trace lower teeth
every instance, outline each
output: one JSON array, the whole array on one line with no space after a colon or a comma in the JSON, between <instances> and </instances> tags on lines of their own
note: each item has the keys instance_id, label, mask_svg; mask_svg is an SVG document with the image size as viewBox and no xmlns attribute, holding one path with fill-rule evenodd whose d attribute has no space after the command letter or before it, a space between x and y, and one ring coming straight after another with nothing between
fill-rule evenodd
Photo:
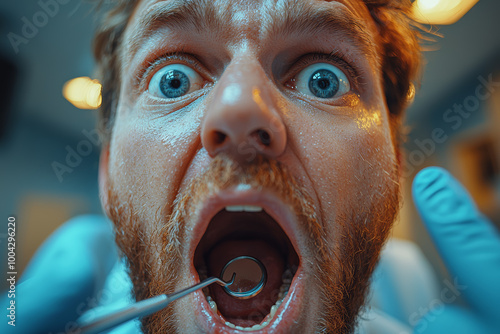
<instances>
[{"instance_id":1,"label":"lower teeth","mask_svg":"<svg viewBox=\"0 0 500 334\"><path fill-rule=\"evenodd\" d=\"M270 312L260 324L253 325L252 327L244 327L236 325L228 321L225 322L225 325L232 328L245 331L251 331L263 329L265 327L271 322L277 310L286 296L289 290L293 276L292 270L288 268L284 273L282 277L282 284L278 295L278 299L275 304L271 308ZM206 297L211 309L217 314L217 306L216 302L212 298L212 297L205 293Z\"/></svg>"}]
</instances>

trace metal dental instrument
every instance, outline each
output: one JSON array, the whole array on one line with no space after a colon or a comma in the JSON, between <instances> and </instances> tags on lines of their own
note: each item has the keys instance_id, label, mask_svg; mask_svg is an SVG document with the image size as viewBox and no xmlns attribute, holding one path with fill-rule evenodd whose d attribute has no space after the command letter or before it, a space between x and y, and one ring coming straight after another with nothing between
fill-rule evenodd
<instances>
[{"instance_id":1,"label":"metal dental instrument","mask_svg":"<svg viewBox=\"0 0 500 334\"><path fill-rule=\"evenodd\" d=\"M251 257L244 256L233 259L227 263L221 273L222 278L212 277L192 286L168 295L164 294L140 301L124 308L98 317L87 317L83 316L77 320L80 332L88 334L97 333L108 330L134 318L147 316L168 306L170 303L195 291L215 283L221 285L227 293L236 298L243 299L251 298L259 293L263 288L266 281L266 274L265 267L256 259ZM227 288L235 283L234 291ZM251 272L257 269L257 272ZM257 275L261 275L260 279Z\"/></svg>"},{"instance_id":2,"label":"metal dental instrument","mask_svg":"<svg viewBox=\"0 0 500 334\"><path fill-rule=\"evenodd\" d=\"M223 286L225 292L234 297L240 299L248 299L254 297L262 291L267 280L267 273L263 264L255 258L248 256L240 256L229 261L224 267L221 272L220 277L225 280L231 277L231 273L238 273L235 278L233 284Z\"/></svg>"},{"instance_id":3,"label":"metal dental instrument","mask_svg":"<svg viewBox=\"0 0 500 334\"><path fill-rule=\"evenodd\" d=\"M214 283L217 283L224 287L233 283L236 273L233 273L231 281L225 282L218 278L214 277L209 278L195 285L168 295L164 294L140 301L123 309L96 318L92 318L87 321L81 318L77 321L80 327L79 328L81 333L99 333L103 331L108 330L134 318L147 316L164 308L174 301L189 294L190 293Z\"/></svg>"}]
</instances>

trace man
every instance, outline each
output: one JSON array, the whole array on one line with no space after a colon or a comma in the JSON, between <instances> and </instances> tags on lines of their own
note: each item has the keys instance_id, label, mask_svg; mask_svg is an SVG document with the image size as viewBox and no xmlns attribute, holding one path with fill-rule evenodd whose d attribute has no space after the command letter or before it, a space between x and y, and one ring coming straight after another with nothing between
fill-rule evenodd
<instances>
[{"instance_id":1,"label":"man","mask_svg":"<svg viewBox=\"0 0 500 334\"><path fill-rule=\"evenodd\" d=\"M196 292L141 320L144 333L350 333L354 331L368 292L369 281L399 208L401 157L400 122L411 84L421 63L416 33L409 27L409 1L239 0L145 0L118 2L106 18L96 38L96 57L102 74L104 135L106 142L102 150L99 177L102 205L115 227L117 243L127 262L135 299L140 300L193 285L205 277L217 275L224 264L235 256L248 255L260 259L269 271L265 290L255 298L242 301L229 297L215 287ZM494 287L500 275L500 242L495 230L479 215L462 189L443 170L431 169L420 175L414 186L416 200L452 273L465 286L466 308L447 307L437 320L418 328L431 332L493 333L498 327L498 290ZM103 279L90 278L88 273L109 272L109 263L100 264L101 270L91 269L99 262L92 247L105 247L109 235L93 222L87 231L80 222L82 240L92 240L92 246L81 249L86 259L77 270L81 275L70 292L63 295L64 321L50 328L41 319L35 329L61 330L82 311L70 306L77 296L91 295ZM36 277L44 266L35 264L28 272ZM74 282L57 278L57 282Z\"/></svg>"}]
</instances>

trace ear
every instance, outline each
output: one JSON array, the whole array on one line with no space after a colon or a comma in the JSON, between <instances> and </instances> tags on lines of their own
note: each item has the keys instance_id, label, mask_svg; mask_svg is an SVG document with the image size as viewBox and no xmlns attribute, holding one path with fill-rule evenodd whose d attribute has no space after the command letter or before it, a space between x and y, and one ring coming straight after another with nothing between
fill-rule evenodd
<instances>
[{"instance_id":1,"label":"ear","mask_svg":"<svg viewBox=\"0 0 500 334\"><path fill-rule=\"evenodd\" d=\"M106 214L109 216L109 196L108 192L109 188L109 144L105 144L102 149L100 156L98 177L99 183L99 194L102 206Z\"/></svg>"}]
</instances>

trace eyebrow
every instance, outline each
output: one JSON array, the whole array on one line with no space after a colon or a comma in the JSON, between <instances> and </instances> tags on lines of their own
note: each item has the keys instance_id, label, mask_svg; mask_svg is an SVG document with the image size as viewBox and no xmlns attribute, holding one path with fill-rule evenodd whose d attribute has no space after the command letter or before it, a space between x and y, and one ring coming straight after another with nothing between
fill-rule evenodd
<instances>
[{"instance_id":1,"label":"eyebrow","mask_svg":"<svg viewBox=\"0 0 500 334\"><path fill-rule=\"evenodd\" d=\"M230 16L224 17L219 17L213 5L213 0L169 0L167 1L161 1L153 5L149 8L139 17L137 25L139 29L135 30L131 37L131 51L134 55L145 40L157 30L161 28L167 28L178 31L183 31L195 29L198 33L209 29L216 32L222 32L224 29L223 19L230 20Z\"/></svg>"},{"instance_id":2,"label":"eyebrow","mask_svg":"<svg viewBox=\"0 0 500 334\"><path fill-rule=\"evenodd\" d=\"M301 0L286 0L280 7L287 10L276 10L270 13L269 25L263 27L262 31L273 38L283 37L293 33L317 34L323 32L339 31L343 33L365 54L375 56L375 44L372 36L363 22L355 17L350 11L329 6L315 7ZM213 0L168 0L159 2L152 6L139 17L137 25L139 28L132 33L131 44L131 54L135 54L145 40L160 28L167 28L177 31L194 30L198 32L210 31L221 34L228 30L225 23L231 20L230 11L220 11L214 7ZM325 0L324 2L332 2L332 0Z\"/></svg>"},{"instance_id":3,"label":"eyebrow","mask_svg":"<svg viewBox=\"0 0 500 334\"><path fill-rule=\"evenodd\" d=\"M346 35L363 53L374 55L376 46L372 36L369 32L368 27L349 10L344 7L323 6L319 7L315 7L308 3L301 0L288 0L283 7L287 9L273 14L269 26L265 27L266 32L275 39L295 33L308 34L312 35L322 33L328 33L334 31L338 31ZM327 0L323 2L336 2L338 1Z\"/></svg>"}]
</instances>

